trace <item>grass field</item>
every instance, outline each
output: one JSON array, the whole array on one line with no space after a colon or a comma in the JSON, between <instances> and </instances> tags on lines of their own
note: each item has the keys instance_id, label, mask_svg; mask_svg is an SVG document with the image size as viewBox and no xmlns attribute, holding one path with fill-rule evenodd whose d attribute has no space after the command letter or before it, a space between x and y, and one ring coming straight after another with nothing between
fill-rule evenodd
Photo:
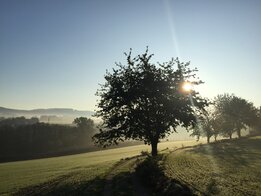
<instances>
[{"instance_id":1,"label":"grass field","mask_svg":"<svg viewBox=\"0 0 261 196\"><path fill-rule=\"evenodd\" d=\"M140 195L144 196L151 195L151 190L147 188L140 182L135 173L135 167L144 160L144 156L136 157L143 151L150 150L149 146L140 145L134 146L100 151L60 157L43 159L5 163L0 164L0 195L91 195L121 195L123 196ZM216 143L195 145L200 143L193 141L186 141L168 142L160 143L159 148L163 158L161 162L166 179L171 179L167 183L180 182L192 190L195 194L200 195L261 195L261 137L255 137L220 141Z\"/></svg>"},{"instance_id":2,"label":"grass field","mask_svg":"<svg viewBox=\"0 0 261 196\"><path fill-rule=\"evenodd\" d=\"M223 141L213 144L208 145L206 144L197 146L193 148L189 148L181 149L169 154L166 159L165 166L166 167L165 171L168 176L183 182L191 187L199 195L205 194L214 195L261 195L261 137L254 137L252 138L248 138L236 139L232 141Z\"/></svg>"},{"instance_id":3,"label":"grass field","mask_svg":"<svg viewBox=\"0 0 261 196\"><path fill-rule=\"evenodd\" d=\"M6 195L13 194L25 187L31 187L34 192L30 195L37 195L41 192L43 194L51 190L54 185L57 191L62 189L69 192L74 190L68 190L73 188L81 190L83 183L87 192L90 191L98 192L101 190L88 190L91 189L99 189L99 183L102 183L102 178L106 175L116 162L123 158L130 157L137 155L142 151L150 150L149 146L142 145L134 146L100 151L68 156L25 161L20 161L0 164L0 195ZM159 144L159 151L168 148L172 150L184 146L188 146L198 144L194 141L178 141L174 142L165 142ZM29 192L25 192L26 195L29 195ZM89 189L86 188L88 185Z\"/></svg>"}]
</instances>

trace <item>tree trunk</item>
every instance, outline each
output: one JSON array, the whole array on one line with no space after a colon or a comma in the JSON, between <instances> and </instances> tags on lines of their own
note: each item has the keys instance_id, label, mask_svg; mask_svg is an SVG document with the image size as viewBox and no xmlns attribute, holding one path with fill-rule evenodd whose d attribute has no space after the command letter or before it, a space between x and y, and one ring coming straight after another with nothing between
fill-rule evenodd
<instances>
[{"instance_id":1,"label":"tree trunk","mask_svg":"<svg viewBox=\"0 0 261 196\"><path fill-rule=\"evenodd\" d=\"M208 135L207 140L208 145L210 142L210 137Z\"/></svg>"},{"instance_id":2,"label":"tree trunk","mask_svg":"<svg viewBox=\"0 0 261 196\"><path fill-rule=\"evenodd\" d=\"M232 139L232 133L230 133L229 136L230 139Z\"/></svg>"},{"instance_id":3,"label":"tree trunk","mask_svg":"<svg viewBox=\"0 0 261 196\"><path fill-rule=\"evenodd\" d=\"M151 154L153 156L157 156L157 146L158 142L152 142L151 145L152 149Z\"/></svg>"},{"instance_id":4,"label":"tree trunk","mask_svg":"<svg viewBox=\"0 0 261 196\"><path fill-rule=\"evenodd\" d=\"M239 129L237 130L238 138L241 138L241 130Z\"/></svg>"},{"instance_id":5,"label":"tree trunk","mask_svg":"<svg viewBox=\"0 0 261 196\"><path fill-rule=\"evenodd\" d=\"M217 140L217 135L214 135L215 143Z\"/></svg>"}]
</instances>

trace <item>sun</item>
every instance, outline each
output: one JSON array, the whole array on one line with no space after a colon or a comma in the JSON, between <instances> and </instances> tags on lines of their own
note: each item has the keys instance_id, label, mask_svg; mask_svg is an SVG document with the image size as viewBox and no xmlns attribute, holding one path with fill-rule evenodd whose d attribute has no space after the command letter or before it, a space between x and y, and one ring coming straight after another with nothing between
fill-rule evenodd
<instances>
[{"instance_id":1,"label":"sun","mask_svg":"<svg viewBox=\"0 0 261 196\"><path fill-rule=\"evenodd\" d=\"M184 82L182 86L182 89L186 92L190 92L193 88L193 86L191 82Z\"/></svg>"}]
</instances>

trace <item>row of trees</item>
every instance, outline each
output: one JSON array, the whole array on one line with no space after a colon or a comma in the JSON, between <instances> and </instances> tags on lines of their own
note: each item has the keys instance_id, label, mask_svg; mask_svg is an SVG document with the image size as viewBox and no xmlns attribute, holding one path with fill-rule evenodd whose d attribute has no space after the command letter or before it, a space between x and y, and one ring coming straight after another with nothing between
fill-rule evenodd
<instances>
[{"instance_id":1,"label":"row of trees","mask_svg":"<svg viewBox=\"0 0 261 196\"><path fill-rule=\"evenodd\" d=\"M117 68L113 69L111 73L107 71L105 77L105 82L97 92L97 94L100 98L97 111L95 116L102 119L99 133L95 134L93 138L95 143L104 147L130 139L144 141L145 144L150 144L152 149L152 156L157 155L157 145L159 141L169 135L171 132L175 132L177 127L181 126L193 130L193 135L202 136L207 136L208 140L213 136L216 138L220 135L231 138L233 133L237 132L238 136L241 137L241 130L247 126L254 126L257 121L258 114L252 103L236 96L227 94L218 96L214 101L214 106L206 99L201 97L197 91L192 87L204 83L196 76L197 68L193 69L189 68L190 62L185 63L180 62L178 58L165 63L152 64L151 61L153 54L149 54L147 49L145 53L132 58L132 51L125 55L127 60L126 64L116 63ZM212 108L210 112L208 108Z\"/></svg>"},{"instance_id":2,"label":"row of trees","mask_svg":"<svg viewBox=\"0 0 261 196\"><path fill-rule=\"evenodd\" d=\"M35 124L39 122L39 119L35 117L33 117L29 119L28 119L23 116L19 117L13 118L7 118L1 117L0 120L0 126L2 126L6 125L16 127L16 126L29 125Z\"/></svg>"},{"instance_id":3,"label":"row of trees","mask_svg":"<svg viewBox=\"0 0 261 196\"><path fill-rule=\"evenodd\" d=\"M14 124L13 122L20 122L22 118L26 123L27 121L31 122L30 119L25 120L24 118L18 117L20 118L6 119L4 123L0 126L0 160L4 161L8 160L30 158L40 156L48 156L54 154L58 154L71 153L75 151L93 148L91 137L96 132L95 126L93 121L84 117L76 118L74 121L75 126L41 123L37 123L39 122L28 124L29 123L22 124L18 123ZM7 124L8 121L11 124Z\"/></svg>"},{"instance_id":4,"label":"row of trees","mask_svg":"<svg viewBox=\"0 0 261 196\"><path fill-rule=\"evenodd\" d=\"M206 137L209 144L209 142L211 137L213 136L216 142L217 136L228 137L231 139L233 133L236 133L239 138L241 137L241 130L248 128L252 131L258 132L260 127L260 110L254 107L253 103L232 94L224 94L222 95L218 95L214 100L211 106L206 111L202 113L202 115L198 117L198 124L193 130L192 136L198 136L198 140L201 137Z\"/></svg>"}]
</instances>

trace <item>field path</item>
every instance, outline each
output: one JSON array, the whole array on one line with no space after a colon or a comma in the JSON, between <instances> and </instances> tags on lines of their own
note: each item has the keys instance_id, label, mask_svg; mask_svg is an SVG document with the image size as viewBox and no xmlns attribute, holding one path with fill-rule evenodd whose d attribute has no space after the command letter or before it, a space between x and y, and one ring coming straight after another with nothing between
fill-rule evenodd
<instances>
[{"instance_id":1,"label":"field path","mask_svg":"<svg viewBox=\"0 0 261 196\"><path fill-rule=\"evenodd\" d=\"M113 196L113 184L115 179L113 178L117 178L117 175L127 171L127 178L129 178L132 186L132 191L135 196L148 196L150 195L148 191L145 187L142 186L138 177L134 171L137 161L138 158L136 157L132 157L132 158L120 161L119 163L115 165L105 178L106 179L106 183L104 187L104 190L103 195L106 196Z\"/></svg>"},{"instance_id":2,"label":"field path","mask_svg":"<svg viewBox=\"0 0 261 196\"><path fill-rule=\"evenodd\" d=\"M117 174L119 170L120 172L120 169L126 165L127 165L130 160L128 161L120 162L120 163L115 165L105 178L106 182L104 189L104 191L103 195L106 196L112 196L113 179L116 174L116 172Z\"/></svg>"}]
</instances>

